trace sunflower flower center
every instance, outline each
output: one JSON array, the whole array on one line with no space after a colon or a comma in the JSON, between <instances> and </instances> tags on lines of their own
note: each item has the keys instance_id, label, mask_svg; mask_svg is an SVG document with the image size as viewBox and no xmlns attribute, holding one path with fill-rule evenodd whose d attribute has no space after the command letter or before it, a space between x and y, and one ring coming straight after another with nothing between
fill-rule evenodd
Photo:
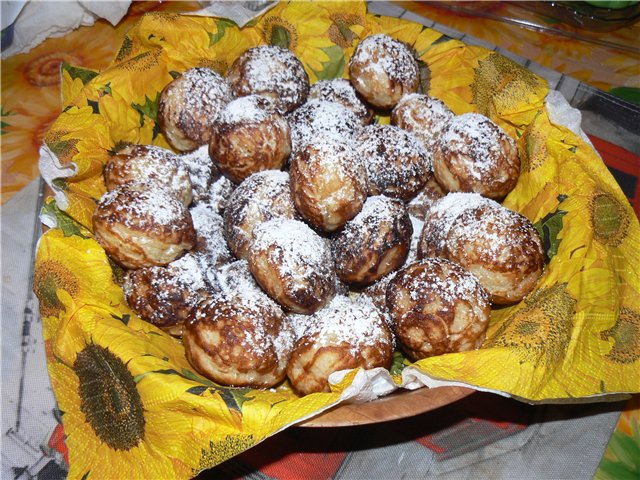
<instances>
[{"instance_id":1,"label":"sunflower flower center","mask_svg":"<svg viewBox=\"0 0 640 480\"><path fill-rule=\"evenodd\" d=\"M81 59L68 53L62 52L53 52L39 57L38 57L29 62L24 68L24 75L27 81L32 85L38 87L42 87L56 85L60 84L60 70L62 63L67 63L77 65L82 63Z\"/></svg>"},{"instance_id":2,"label":"sunflower flower center","mask_svg":"<svg viewBox=\"0 0 640 480\"><path fill-rule=\"evenodd\" d=\"M67 268L59 262L52 260L47 260L36 264L34 276L34 291L39 301L40 311L43 317L47 317L56 315L63 309L63 305L60 300L57 294L57 289L62 289L67 291L72 296L77 293L79 287L78 282L74 274Z\"/></svg>"},{"instance_id":3,"label":"sunflower flower center","mask_svg":"<svg viewBox=\"0 0 640 480\"><path fill-rule=\"evenodd\" d=\"M592 198L590 207L591 220L594 230L594 236L603 243L612 246L620 245L626 236L630 221L622 205L611 195L607 193L598 193Z\"/></svg>"},{"instance_id":4,"label":"sunflower flower center","mask_svg":"<svg viewBox=\"0 0 640 480\"><path fill-rule=\"evenodd\" d=\"M634 311L630 309L623 307L620 312L615 324L612 328L601 333L601 339L606 340L613 337L615 343L611 351L605 356L616 363L629 364L637 361L640 357L640 313Z\"/></svg>"},{"instance_id":5,"label":"sunflower flower center","mask_svg":"<svg viewBox=\"0 0 640 480\"><path fill-rule=\"evenodd\" d=\"M114 450L128 450L136 446L144 438L145 426L144 408L133 377L122 360L105 348L91 343L78 354L74 366L74 370L79 378L80 408L97 436Z\"/></svg>"},{"instance_id":6,"label":"sunflower flower center","mask_svg":"<svg viewBox=\"0 0 640 480\"><path fill-rule=\"evenodd\" d=\"M277 46L294 51L298 42L298 34L296 28L291 23L280 17L276 16L272 16L264 20L263 34L266 41L271 45Z\"/></svg>"},{"instance_id":7,"label":"sunflower flower center","mask_svg":"<svg viewBox=\"0 0 640 480\"><path fill-rule=\"evenodd\" d=\"M329 38L336 44L344 48L352 46L354 41L358 39L358 35L349 28L355 25L359 25L364 26L364 22L361 16L355 14L341 13L337 13L329 16L333 23L329 29Z\"/></svg>"}]
</instances>

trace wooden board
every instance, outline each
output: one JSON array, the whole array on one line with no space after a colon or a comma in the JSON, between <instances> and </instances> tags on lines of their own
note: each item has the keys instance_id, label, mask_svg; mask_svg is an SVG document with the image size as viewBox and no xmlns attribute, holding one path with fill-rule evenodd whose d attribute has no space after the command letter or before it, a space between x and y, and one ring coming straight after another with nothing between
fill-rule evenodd
<instances>
[{"instance_id":1,"label":"wooden board","mask_svg":"<svg viewBox=\"0 0 640 480\"><path fill-rule=\"evenodd\" d=\"M399 390L390 395L369 403L340 405L298 425L302 427L336 427L364 425L401 419L427 412L452 403L473 393L475 390L463 387L440 387L436 388L423 388L411 391Z\"/></svg>"}]
</instances>

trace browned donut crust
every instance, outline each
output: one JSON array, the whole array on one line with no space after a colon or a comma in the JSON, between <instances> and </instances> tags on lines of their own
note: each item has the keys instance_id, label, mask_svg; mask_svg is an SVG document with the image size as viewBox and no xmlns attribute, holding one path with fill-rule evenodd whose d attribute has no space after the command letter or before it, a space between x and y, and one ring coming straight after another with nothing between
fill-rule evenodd
<instances>
[{"instance_id":1,"label":"browned donut crust","mask_svg":"<svg viewBox=\"0 0 640 480\"><path fill-rule=\"evenodd\" d=\"M455 116L453 112L439 99L422 94L415 93L404 95L400 100L391 113L391 123L401 128L414 134L418 141L420 141L427 151L433 152L438 138L441 133L446 126Z\"/></svg>"},{"instance_id":2,"label":"browned donut crust","mask_svg":"<svg viewBox=\"0 0 640 480\"><path fill-rule=\"evenodd\" d=\"M192 318L187 321L183 341L187 358L191 364L199 373L216 382L225 385L258 388L270 388L284 379L287 365L294 343L293 331L283 316L244 304L218 297L198 305Z\"/></svg>"},{"instance_id":3,"label":"browned donut crust","mask_svg":"<svg viewBox=\"0 0 640 480\"><path fill-rule=\"evenodd\" d=\"M276 109L274 104L267 98L256 95L251 95L233 100L223 108L212 130L209 152L212 159L221 172L235 183L239 183L253 173L264 170L280 169L288 158L291 151L291 143L288 123Z\"/></svg>"},{"instance_id":4,"label":"browned donut crust","mask_svg":"<svg viewBox=\"0 0 640 480\"><path fill-rule=\"evenodd\" d=\"M175 259L184 252L192 249L196 242L196 234L190 213L183 203L166 190L159 188L149 188L142 184L125 184L107 193L99 200L92 218L95 240L102 246L110 257L127 268L139 268L166 265Z\"/></svg>"},{"instance_id":5,"label":"browned donut crust","mask_svg":"<svg viewBox=\"0 0 640 480\"><path fill-rule=\"evenodd\" d=\"M386 300L398 341L409 357L415 360L446 353L465 351L479 348L484 340L490 316L490 304L488 294L473 275L455 263L441 258L429 258L401 269L390 282L386 291Z\"/></svg>"},{"instance_id":6,"label":"browned donut crust","mask_svg":"<svg viewBox=\"0 0 640 480\"><path fill-rule=\"evenodd\" d=\"M314 314L303 336L297 343L287 367L287 375L292 385L297 392L304 395L316 392L330 392L328 378L332 373L342 370L357 368L371 369L376 367L389 368L392 360L394 344L392 334L382 316L370 300L365 298L354 301L344 296L336 296L328 306Z\"/></svg>"},{"instance_id":7,"label":"browned donut crust","mask_svg":"<svg viewBox=\"0 0 640 480\"><path fill-rule=\"evenodd\" d=\"M129 270L125 276L123 288L125 297L129 306L143 319L175 336L181 336L184 322L188 319L197 305L209 296L210 292L195 255L187 254L164 267L150 267L134 270Z\"/></svg>"},{"instance_id":8,"label":"browned donut crust","mask_svg":"<svg viewBox=\"0 0 640 480\"><path fill-rule=\"evenodd\" d=\"M225 78L209 68L197 67L186 71L167 85L160 94L157 117L161 131L170 144L177 150L183 152L192 150L209 143L211 132L211 128L220 110L233 98L231 89Z\"/></svg>"},{"instance_id":9,"label":"browned donut crust","mask_svg":"<svg viewBox=\"0 0 640 480\"><path fill-rule=\"evenodd\" d=\"M190 204L193 198L191 180L188 171L173 152L153 145L132 145L126 147L110 158L105 165L104 176L107 190L112 190L118 186L129 183L148 183L153 189L155 184L170 191L186 205Z\"/></svg>"},{"instance_id":10,"label":"browned donut crust","mask_svg":"<svg viewBox=\"0 0 640 480\"><path fill-rule=\"evenodd\" d=\"M320 80L311 86L309 94L309 100L314 99L339 103L353 112L360 120L363 125L371 124L374 116L374 111L370 108L359 98L355 89L347 79L339 78L329 80Z\"/></svg>"},{"instance_id":11,"label":"browned donut crust","mask_svg":"<svg viewBox=\"0 0 640 480\"><path fill-rule=\"evenodd\" d=\"M407 45L385 34L377 34L366 37L359 43L349 63L349 72L351 82L355 88L370 104L382 109L391 109L395 106L402 96L408 93L415 93L418 89L420 79L418 65Z\"/></svg>"},{"instance_id":12,"label":"browned donut crust","mask_svg":"<svg viewBox=\"0 0 640 480\"><path fill-rule=\"evenodd\" d=\"M331 252L328 242L301 221L284 218L276 218L259 224L253 231L254 237L250 247L249 266L250 270L257 282L270 296L286 309L297 313L310 314L321 308L329 302L335 293L336 281Z\"/></svg>"},{"instance_id":13,"label":"browned donut crust","mask_svg":"<svg viewBox=\"0 0 640 480\"><path fill-rule=\"evenodd\" d=\"M499 200L505 197L517 184L520 171L520 160L516 143L500 127L481 114L468 113L456 117L449 122L440 136L435 148L433 160L434 174L439 184L447 191L475 192L489 198Z\"/></svg>"},{"instance_id":14,"label":"browned donut crust","mask_svg":"<svg viewBox=\"0 0 640 480\"><path fill-rule=\"evenodd\" d=\"M236 59L227 73L227 77L235 94L241 96L256 94L271 98L283 113L292 111L306 101L309 91L309 78L301 62L291 51L277 46L265 45L248 49Z\"/></svg>"},{"instance_id":15,"label":"browned donut crust","mask_svg":"<svg viewBox=\"0 0 640 480\"><path fill-rule=\"evenodd\" d=\"M458 263L475 275L491 297L491 301L496 304L511 304L519 301L533 289L543 271L544 263L544 253L541 239L533 224L525 217L504 207L492 200L470 193L451 193L434 203L430 211L430 216L426 219L419 247L420 258L439 256L447 258Z\"/></svg>"},{"instance_id":16,"label":"browned donut crust","mask_svg":"<svg viewBox=\"0 0 640 480\"><path fill-rule=\"evenodd\" d=\"M308 144L326 139L331 139L341 141L352 139L359 133L361 126L360 120L353 112L339 103L312 99L307 102L288 116L288 120L290 127L292 150L293 154L305 148Z\"/></svg>"},{"instance_id":17,"label":"browned donut crust","mask_svg":"<svg viewBox=\"0 0 640 480\"><path fill-rule=\"evenodd\" d=\"M358 156L364 159L368 177L370 195L383 195L407 201L414 197L424 186L431 176L432 169L431 156L418 142L413 135L397 127L389 125L370 125L363 128L356 140L356 147Z\"/></svg>"},{"instance_id":18,"label":"browned donut crust","mask_svg":"<svg viewBox=\"0 0 640 480\"><path fill-rule=\"evenodd\" d=\"M327 140L320 140L308 145L293 157L290 168L290 184L293 201L300 214L315 227L326 232L331 232L340 228L360 211L367 196L368 188L366 172L363 161L357 156L350 143Z\"/></svg>"},{"instance_id":19,"label":"browned donut crust","mask_svg":"<svg viewBox=\"0 0 640 480\"><path fill-rule=\"evenodd\" d=\"M299 218L291 196L288 173L274 170L269 170L256 173L244 180L234 191L230 197L224 215L224 233L231 252L238 258L249 259L249 249L253 236L253 231L256 226L265 221L276 217Z\"/></svg>"},{"instance_id":20,"label":"browned donut crust","mask_svg":"<svg viewBox=\"0 0 640 480\"><path fill-rule=\"evenodd\" d=\"M405 207L401 201L383 196L374 196L368 198L359 214L345 225L343 229L334 236L331 242L336 268L336 272L341 280L348 283L367 284L373 282L403 265L408 255L412 234L412 224Z\"/></svg>"}]
</instances>

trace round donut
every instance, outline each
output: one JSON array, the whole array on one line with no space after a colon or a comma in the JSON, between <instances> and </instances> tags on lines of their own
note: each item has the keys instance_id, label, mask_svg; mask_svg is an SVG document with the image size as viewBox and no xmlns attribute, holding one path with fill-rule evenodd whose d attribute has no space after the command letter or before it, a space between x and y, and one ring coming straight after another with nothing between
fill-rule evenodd
<instances>
[{"instance_id":1,"label":"round donut","mask_svg":"<svg viewBox=\"0 0 640 480\"><path fill-rule=\"evenodd\" d=\"M108 255L123 266L129 268L138 268L167 265L184 252L192 249L196 242L196 234L190 213L183 203L164 188L150 188L143 184L125 184L103 195L97 204L92 219L95 240L103 247Z\"/></svg>"},{"instance_id":2,"label":"round donut","mask_svg":"<svg viewBox=\"0 0 640 480\"><path fill-rule=\"evenodd\" d=\"M392 334L382 316L370 300L365 298L354 301L344 296L336 296L328 306L314 314L301 339L297 342L287 367L287 376L296 391L304 395L316 392L330 392L328 379L332 373L342 370L358 368L371 369L379 367L389 368L392 362L394 345Z\"/></svg>"},{"instance_id":3,"label":"round donut","mask_svg":"<svg viewBox=\"0 0 640 480\"><path fill-rule=\"evenodd\" d=\"M404 95L400 100L391 113L391 120L392 124L412 133L420 141L427 151L433 152L438 138L445 127L456 115L439 99L422 94L415 93Z\"/></svg>"},{"instance_id":4,"label":"round donut","mask_svg":"<svg viewBox=\"0 0 640 480\"><path fill-rule=\"evenodd\" d=\"M511 304L519 301L533 289L544 269L544 252L541 238L532 223L524 216L508 209L493 201L477 194L463 193L451 193L434 203L425 222L419 246L419 254L420 258L440 256L458 263L475 275L491 297L491 301L496 304Z\"/></svg>"},{"instance_id":5,"label":"round donut","mask_svg":"<svg viewBox=\"0 0 640 480\"><path fill-rule=\"evenodd\" d=\"M227 72L227 78L236 96L244 96L256 94L271 98L283 113L290 112L305 102L309 92L309 77L299 59L289 50L281 47L269 45L263 45L248 49L238 57Z\"/></svg>"},{"instance_id":6,"label":"round donut","mask_svg":"<svg viewBox=\"0 0 640 480\"><path fill-rule=\"evenodd\" d=\"M420 78L418 64L407 45L384 34L375 34L367 37L359 43L349 63L349 70L350 80L358 93L369 103L378 108L386 110L392 109L404 94L417 92L420 84Z\"/></svg>"},{"instance_id":7,"label":"round donut","mask_svg":"<svg viewBox=\"0 0 640 480\"><path fill-rule=\"evenodd\" d=\"M129 307L143 319L174 336L181 337L184 323L188 319L198 304L208 298L210 292L196 257L191 254L187 254L163 267L149 267L127 271L124 278L123 291Z\"/></svg>"},{"instance_id":8,"label":"round donut","mask_svg":"<svg viewBox=\"0 0 640 480\"><path fill-rule=\"evenodd\" d=\"M202 67L198 67L187 70L179 77L170 82L162 91L159 99L157 116L160 130L172 147L181 152L190 151L209 143L212 127L219 112L233 97L231 89L226 79L213 70Z\"/></svg>"},{"instance_id":9,"label":"round donut","mask_svg":"<svg viewBox=\"0 0 640 480\"><path fill-rule=\"evenodd\" d=\"M448 123L437 141L433 159L434 174L438 182L448 192L474 192L495 200L501 200L514 188L518 181L520 170L520 159L515 141L510 137L497 125L485 116L474 113L468 113L456 117Z\"/></svg>"},{"instance_id":10,"label":"round donut","mask_svg":"<svg viewBox=\"0 0 640 480\"><path fill-rule=\"evenodd\" d=\"M307 102L288 116L288 120L290 127L292 150L293 154L302 150L311 143L326 139L344 141L354 138L361 128L361 122L353 112L339 103L313 99Z\"/></svg>"},{"instance_id":11,"label":"round donut","mask_svg":"<svg viewBox=\"0 0 640 480\"><path fill-rule=\"evenodd\" d=\"M368 176L369 190L369 195L383 195L407 201L414 197L424 186L432 174L431 156L416 139L413 135L395 126L375 124L364 127L356 140L356 149L358 157L363 158Z\"/></svg>"},{"instance_id":12,"label":"round donut","mask_svg":"<svg viewBox=\"0 0 640 480\"><path fill-rule=\"evenodd\" d=\"M405 207L401 201L383 196L372 196L366 200L361 211L338 232L331 240L331 245L338 277L344 282L359 284L368 284L373 282L403 265L408 255L412 234L412 224Z\"/></svg>"},{"instance_id":13,"label":"round donut","mask_svg":"<svg viewBox=\"0 0 640 480\"><path fill-rule=\"evenodd\" d=\"M479 348L484 340L489 321L491 308L488 294L473 275L457 264L442 258L429 258L401 269L390 282L386 291L386 300L398 341L409 357L415 360L448 353L466 351Z\"/></svg>"},{"instance_id":14,"label":"round donut","mask_svg":"<svg viewBox=\"0 0 640 480\"><path fill-rule=\"evenodd\" d=\"M238 258L249 259L249 249L253 236L253 229L262 222L278 217L293 218L299 218L291 194L288 173L274 170L268 170L253 174L242 182L230 196L223 216L225 237L232 253Z\"/></svg>"},{"instance_id":15,"label":"round donut","mask_svg":"<svg viewBox=\"0 0 640 480\"><path fill-rule=\"evenodd\" d=\"M315 99L319 100L339 103L353 112L360 120L363 125L371 124L374 114L373 110L366 105L358 96L354 88L347 79L339 78L328 80L320 80L311 86L309 94L309 100Z\"/></svg>"},{"instance_id":16,"label":"round donut","mask_svg":"<svg viewBox=\"0 0 640 480\"><path fill-rule=\"evenodd\" d=\"M249 95L229 102L221 111L213 127L209 148L209 154L221 172L235 183L239 183L250 175L259 171L280 169L288 158L291 150L289 126L286 120L276 109L270 99L256 95Z\"/></svg>"},{"instance_id":17,"label":"round donut","mask_svg":"<svg viewBox=\"0 0 640 480\"><path fill-rule=\"evenodd\" d=\"M272 298L289 311L307 314L315 312L329 302L335 293L336 281L330 247L328 243L303 222L297 220L284 218L275 218L257 225L254 231L249 256L249 268L257 282L265 291Z\"/></svg>"},{"instance_id":18,"label":"round donut","mask_svg":"<svg viewBox=\"0 0 640 480\"><path fill-rule=\"evenodd\" d=\"M207 378L224 385L258 388L270 388L281 382L286 374L286 368L294 343L293 331L284 316L266 312L246 304L219 298L214 298L197 306L192 317L185 324L185 330L183 338L187 359L196 370Z\"/></svg>"},{"instance_id":19,"label":"round donut","mask_svg":"<svg viewBox=\"0 0 640 480\"><path fill-rule=\"evenodd\" d=\"M292 198L297 209L304 218L315 227L326 232L332 232L340 228L360 211L367 196L368 188L366 172L363 161L358 157L350 144L331 140L320 140L309 144L295 155L292 159L289 172Z\"/></svg>"},{"instance_id":20,"label":"round donut","mask_svg":"<svg viewBox=\"0 0 640 480\"><path fill-rule=\"evenodd\" d=\"M163 148L151 145L132 145L124 148L108 159L104 171L105 183L108 191L121 185L129 183L146 183L164 188L171 192L187 206L191 203L193 198L191 180L189 172L174 153Z\"/></svg>"}]
</instances>

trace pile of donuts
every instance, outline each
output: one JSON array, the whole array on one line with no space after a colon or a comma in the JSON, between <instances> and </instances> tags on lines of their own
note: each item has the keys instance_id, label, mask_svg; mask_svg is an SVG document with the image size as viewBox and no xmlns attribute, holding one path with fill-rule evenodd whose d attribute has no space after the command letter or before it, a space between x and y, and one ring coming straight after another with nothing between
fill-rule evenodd
<instances>
[{"instance_id":1,"label":"pile of donuts","mask_svg":"<svg viewBox=\"0 0 640 480\"><path fill-rule=\"evenodd\" d=\"M520 167L517 145L499 126L480 114L455 115L442 101L417 92L421 81L418 65L408 46L381 33L361 40L349 62L349 79L321 80L312 85L300 61L291 51L275 46L258 46L245 51L223 76L207 68L191 68L169 83L161 93L158 111L159 128L174 150L148 145L129 145L110 157L103 171L107 192L98 202L93 218L94 237L112 259L126 269L122 290L131 309L147 321L182 339L189 363L204 376L223 385L272 388L286 379L300 395L329 390L328 375L341 369L390 367L396 347L412 360L479 348L486 336L491 306L516 303L533 289L544 267L543 242L530 220L498 203L517 185ZM373 124L376 113L390 114L391 125Z\"/></svg>"}]
</instances>

